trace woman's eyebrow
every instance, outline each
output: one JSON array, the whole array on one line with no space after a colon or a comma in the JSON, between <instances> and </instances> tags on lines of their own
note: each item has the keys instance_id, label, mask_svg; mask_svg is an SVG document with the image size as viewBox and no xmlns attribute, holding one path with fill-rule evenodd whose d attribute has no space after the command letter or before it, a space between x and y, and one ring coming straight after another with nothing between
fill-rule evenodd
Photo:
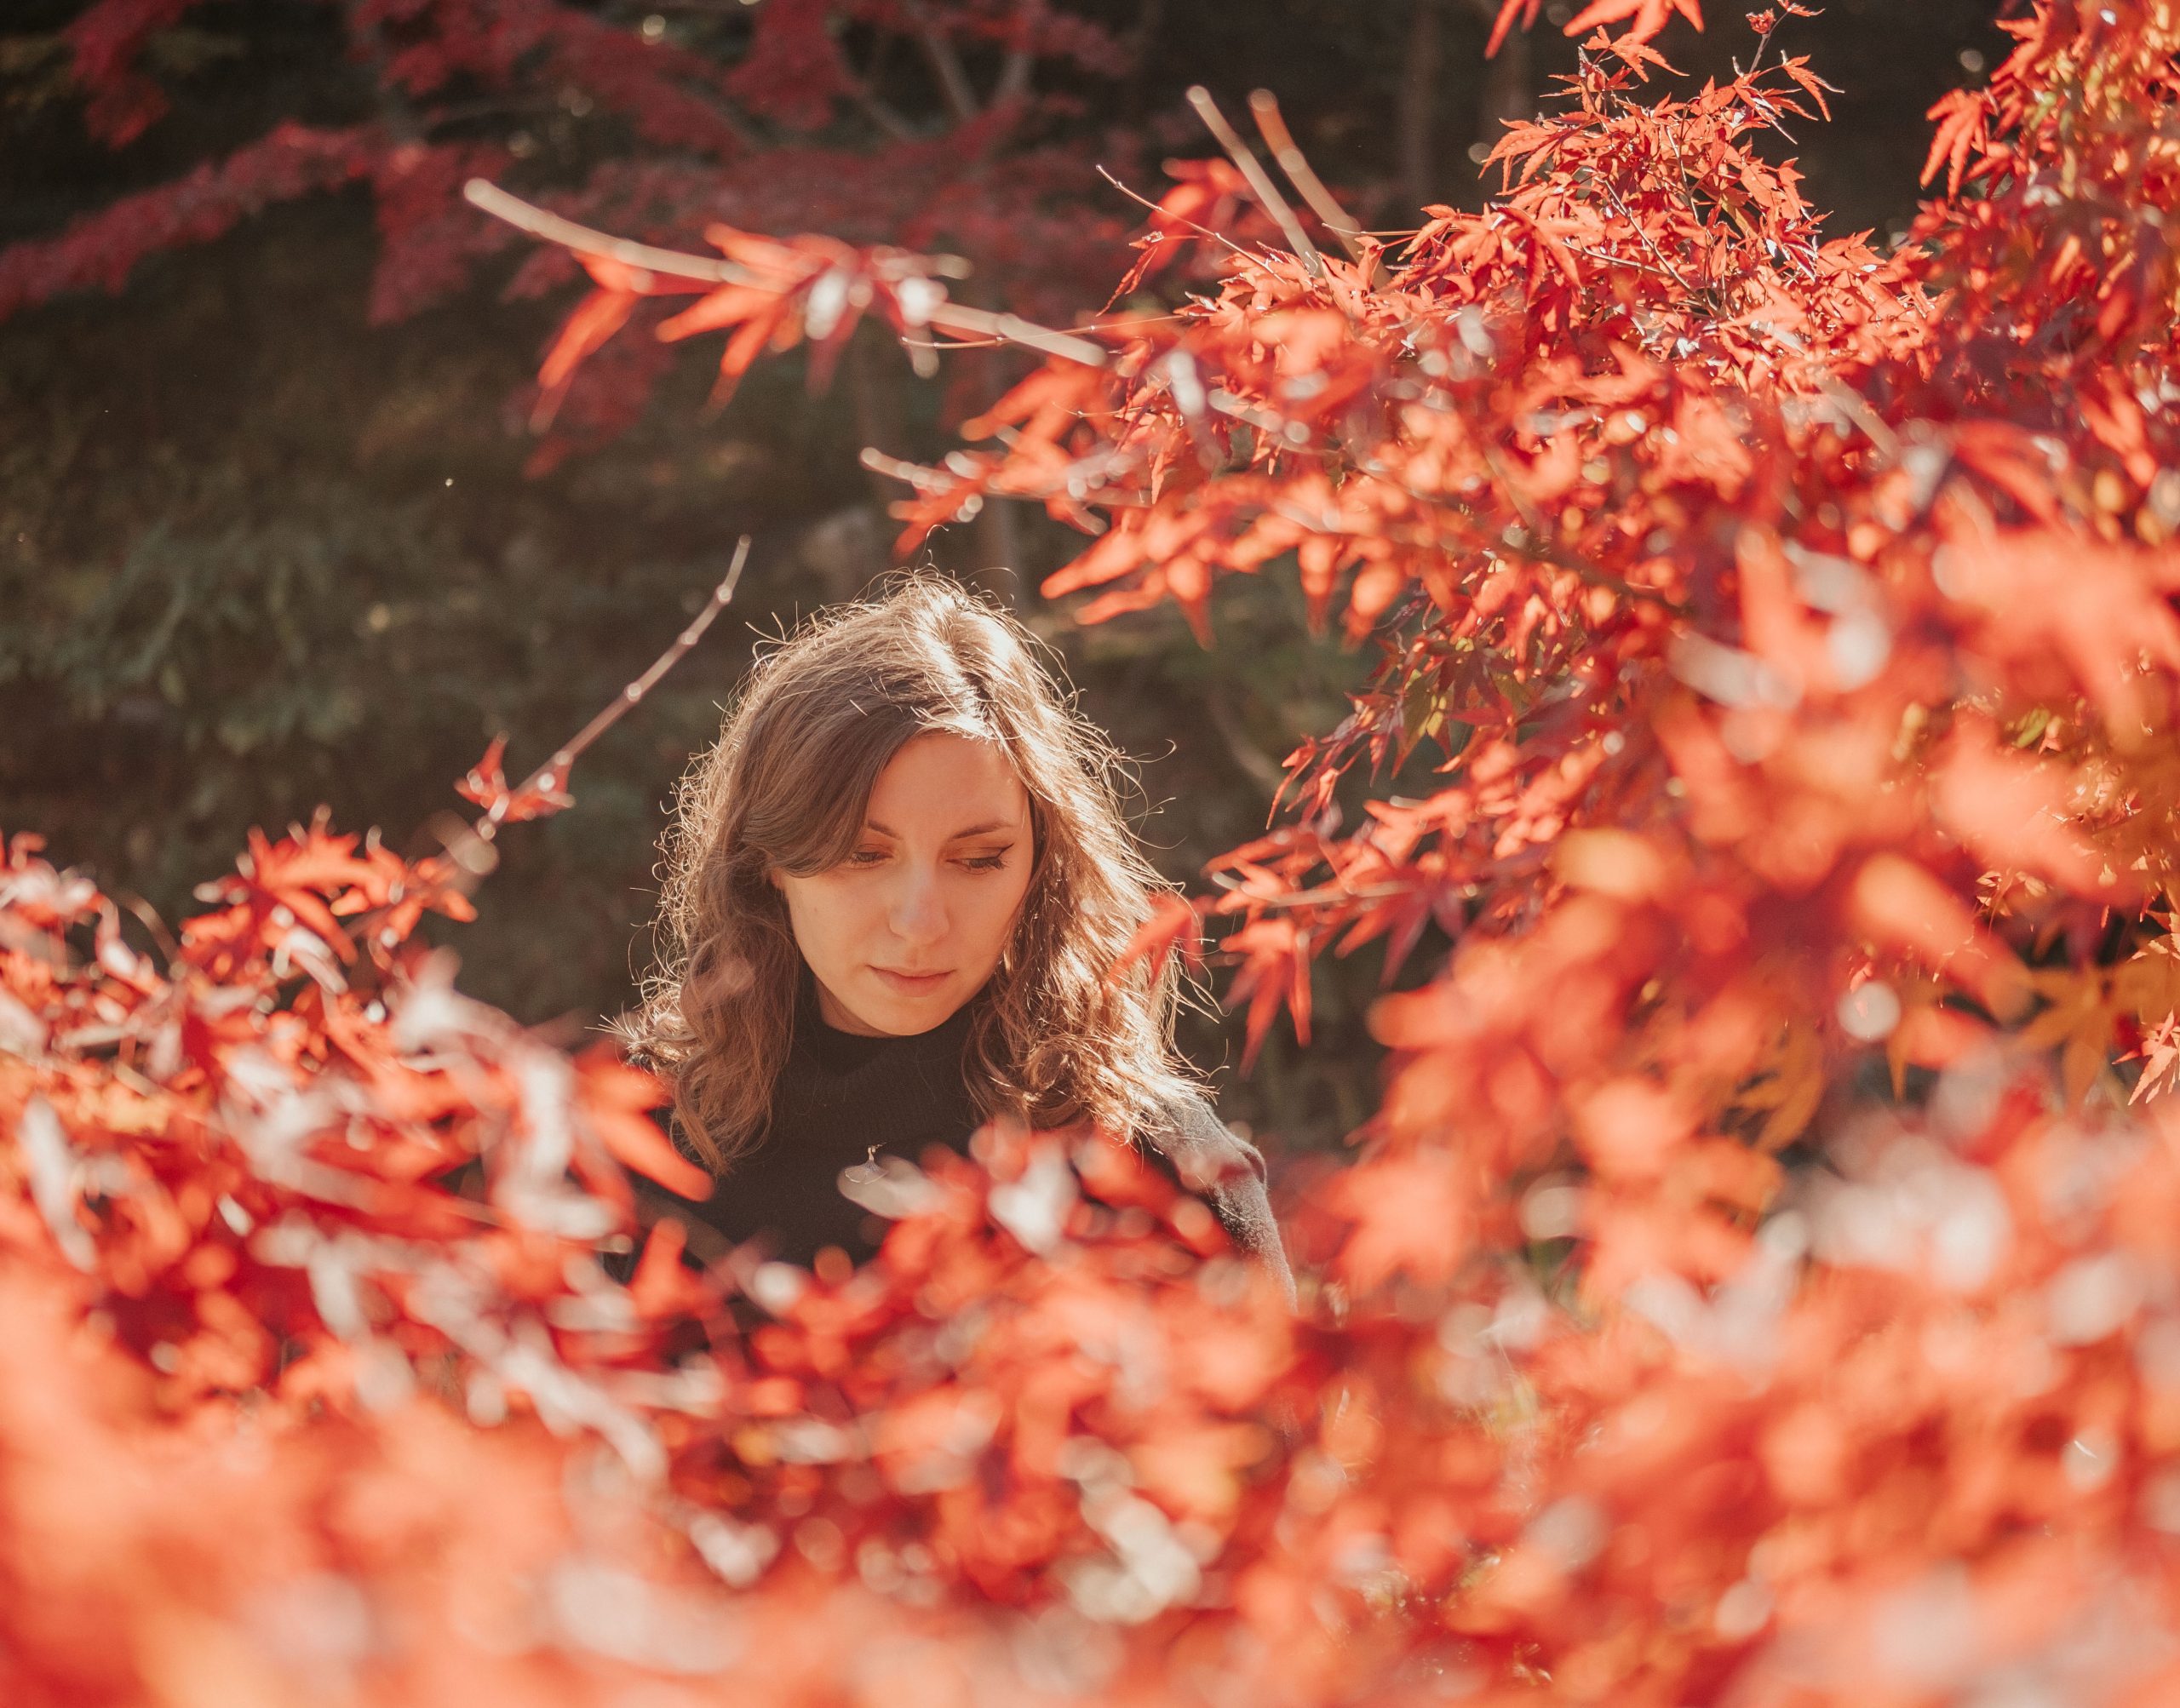
<instances>
[{"instance_id":1,"label":"woman's eyebrow","mask_svg":"<svg viewBox=\"0 0 2180 1708\"><path fill-rule=\"evenodd\" d=\"M1016 822L1010 821L990 821L956 831L944 840L953 841L1001 832L1015 832L1020 828ZM900 840L901 834L890 827L874 819L867 819L864 828Z\"/></svg>"}]
</instances>

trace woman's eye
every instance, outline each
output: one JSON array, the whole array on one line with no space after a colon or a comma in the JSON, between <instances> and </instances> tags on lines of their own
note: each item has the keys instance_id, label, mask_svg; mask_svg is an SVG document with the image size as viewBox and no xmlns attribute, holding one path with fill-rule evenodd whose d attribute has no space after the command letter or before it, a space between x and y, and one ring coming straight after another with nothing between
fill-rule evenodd
<instances>
[{"instance_id":1,"label":"woman's eye","mask_svg":"<svg viewBox=\"0 0 2180 1708\"><path fill-rule=\"evenodd\" d=\"M1007 851L1002 850L992 853L967 857L962 863L968 868L976 871L997 871L1003 868Z\"/></svg>"},{"instance_id":2,"label":"woman's eye","mask_svg":"<svg viewBox=\"0 0 2180 1708\"><path fill-rule=\"evenodd\" d=\"M870 866L882 862L886 857L886 851L879 849L858 849L851 853L846 863L853 866Z\"/></svg>"}]
</instances>

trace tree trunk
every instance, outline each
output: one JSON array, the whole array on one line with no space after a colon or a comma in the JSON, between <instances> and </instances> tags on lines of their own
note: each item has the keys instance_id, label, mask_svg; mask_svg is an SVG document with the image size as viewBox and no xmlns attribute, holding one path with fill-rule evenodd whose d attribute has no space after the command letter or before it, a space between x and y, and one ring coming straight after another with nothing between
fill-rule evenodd
<instances>
[{"instance_id":1,"label":"tree trunk","mask_svg":"<svg viewBox=\"0 0 2180 1708\"><path fill-rule=\"evenodd\" d=\"M1016 499L990 498L976 519L976 565L967 579L1011 605L1025 604L1035 588L1025 576L1022 558L1024 539Z\"/></svg>"},{"instance_id":2,"label":"tree trunk","mask_svg":"<svg viewBox=\"0 0 2180 1708\"><path fill-rule=\"evenodd\" d=\"M842 364L861 448L871 448L894 456L908 456L899 352L885 348L880 341L881 329L864 326L851 339ZM887 514L887 505L904 496L898 483L875 470L866 470L867 480L880 516Z\"/></svg>"},{"instance_id":3,"label":"tree trunk","mask_svg":"<svg viewBox=\"0 0 2180 1708\"><path fill-rule=\"evenodd\" d=\"M1130 57L1121 89L1120 107L1124 120L1131 125L1139 123L1145 114L1147 90L1146 71L1164 20L1164 0L1139 0L1137 19L1122 39Z\"/></svg>"},{"instance_id":4,"label":"tree trunk","mask_svg":"<svg viewBox=\"0 0 2180 1708\"><path fill-rule=\"evenodd\" d=\"M1400 180L1404 204L1403 218L1414 216L1424 206L1437 199L1438 176L1436 153L1436 107L1443 54L1443 0L1413 0L1406 62L1400 87L1397 117Z\"/></svg>"},{"instance_id":5,"label":"tree trunk","mask_svg":"<svg viewBox=\"0 0 2180 1708\"><path fill-rule=\"evenodd\" d=\"M1533 57L1529 33L1517 29L1509 33L1496 57L1489 62L1481 105L1477 139L1485 152L1496 146L1504 134L1506 123L1525 121L1535 116L1538 101L1532 84ZM1476 0L1477 6L1488 22L1496 16L1495 0Z\"/></svg>"}]
</instances>

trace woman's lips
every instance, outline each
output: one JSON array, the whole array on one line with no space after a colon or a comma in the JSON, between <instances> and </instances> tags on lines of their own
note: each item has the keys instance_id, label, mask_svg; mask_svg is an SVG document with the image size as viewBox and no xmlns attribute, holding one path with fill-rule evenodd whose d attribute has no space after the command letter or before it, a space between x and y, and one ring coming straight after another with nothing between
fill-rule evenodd
<instances>
[{"instance_id":1,"label":"woman's lips","mask_svg":"<svg viewBox=\"0 0 2180 1708\"><path fill-rule=\"evenodd\" d=\"M936 991L950 976L950 969L926 972L908 972L881 966L873 966L871 970L892 989L904 995L919 995Z\"/></svg>"}]
</instances>

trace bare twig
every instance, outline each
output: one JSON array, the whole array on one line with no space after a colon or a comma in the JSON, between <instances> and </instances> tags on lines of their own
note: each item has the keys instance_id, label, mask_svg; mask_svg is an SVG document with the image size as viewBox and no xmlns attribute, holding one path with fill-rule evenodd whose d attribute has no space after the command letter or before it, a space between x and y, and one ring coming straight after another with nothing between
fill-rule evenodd
<instances>
[{"instance_id":1,"label":"bare twig","mask_svg":"<svg viewBox=\"0 0 2180 1708\"><path fill-rule=\"evenodd\" d=\"M1274 158L1324 225L1336 235L1352 259L1362 262L1367 255L1361 228L1315 173L1294 140L1271 91L1261 89L1251 93L1251 112Z\"/></svg>"},{"instance_id":2,"label":"bare twig","mask_svg":"<svg viewBox=\"0 0 2180 1708\"><path fill-rule=\"evenodd\" d=\"M1771 43L1772 37L1781 32L1780 26L1785 20L1781 19L1779 25L1775 25L1772 30L1759 35L1757 50L1747 71L1741 72L1736 57L1734 61L1737 75L1747 79L1754 79L1761 68L1764 54Z\"/></svg>"},{"instance_id":3,"label":"bare twig","mask_svg":"<svg viewBox=\"0 0 2180 1708\"><path fill-rule=\"evenodd\" d=\"M1252 151L1226 120L1207 89L1199 83L1188 89L1188 99L1199 117L1234 162L1259 203L1279 226L1290 247L1314 278L1324 277L1323 260L1301 226L1292 208L1280 194Z\"/></svg>"},{"instance_id":4,"label":"bare twig","mask_svg":"<svg viewBox=\"0 0 2180 1708\"><path fill-rule=\"evenodd\" d=\"M548 796L564 794L573 763L627 712L640 702L662 678L691 650L732 599L750 549L750 537L742 536L726 574L705 605L672 644L641 675L628 684L568 742L476 822L475 834L490 842L510 801L528 795Z\"/></svg>"},{"instance_id":5,"label":"bare twig","mask_svg":"<svg viewBox=\"0 0 2180 1708\"><path fill-rule=\"evenodd\" d=\"M1123 195L1155 215L1162 215L1174 224L1185 226L1198 236L1223 245L1238 259L1248 263L1261 266L1261 262L1221 232L1196 221L1169 215L1156 203L1129 186L1102 164L1096 169L1099 175Z\"/></svg>"},{"instance_id":6,"label":"bare twig","mask_svg":"<svg viewBox=\"0 0 2180 1708\"><path fill-rule=\"evenodd\" d=\"M1576 243L1568 242L1563 238L1562 241L1569 253L1596 261L1610 267L1628 268L1670 283L1678 283L1671 276L1659 268L1624 255L1592 249Z\"/></svg>"},{"instance_id":7,"label":"bare twig","mask_svg":"<svg viewBox=\"0 0 2180 1708\"><path fill-rule=\"evenodd\" d=\"M182 953L181 946L157 913L145 899L135 894L118 894L115 899L142 924L152 937L169 966L181 959Z\"/></svg>"},{"instance_id":8,"label":"bare twig","mask_svg":"<svg viewBox=\"0 0 2180 1708\"><path fill-rule=\"evenodd\" d=\"M1812 374L1821 391L1843 416L1862 432L1888 460L1896 460L1901 450L1898 435L1874 412L1865 398L1832 374L1816 369Z\"/></svg>"}]
</instances>

